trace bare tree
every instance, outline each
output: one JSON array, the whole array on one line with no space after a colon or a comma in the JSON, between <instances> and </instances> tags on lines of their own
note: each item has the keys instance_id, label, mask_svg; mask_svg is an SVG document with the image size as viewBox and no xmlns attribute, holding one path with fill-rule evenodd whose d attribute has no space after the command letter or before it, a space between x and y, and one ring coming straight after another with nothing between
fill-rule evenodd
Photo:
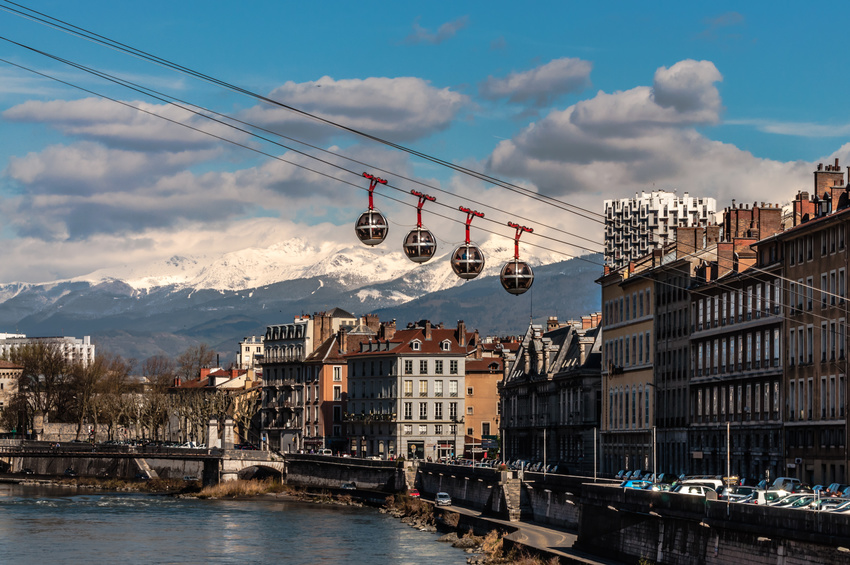
<instances>
[{"instance_id":1,"label":"bare tree","mask_svg":"<svg viewBox=\"0 0 850 565\"><path fill-rule=\"evenodd\" d=\"M51 421L60 421L67 416L72 399L67 393L66 387L68 380L68 366L63 353L57 344L39 341L11 350L9 354L10 361L24 368L18 382L15 404L18 408L21 419L27 428L31 427L36 413L41 413Z\"/></svg>"},{"instance_id":2,"label":"bare tree","mask_svg":"<svg viewBox=\"0 0 850 565\"><path fill-rule=\"evenodd\" d=\"M146 359L141 368L141 373L147 380L150 389L162 392L174 385L176 373L175 363L171 358L161 355L156 355Z\"/></svg>"},{"instance_id":3,"label":"bare tree","mask_svg":"<svg viewBox=\"0 0 850 565\"><path fill-rule=\"evenodd\" d=\"M90 422L93 427L95 438L101 419L107 416L105 412L107 407L114 404L108 400L110 395L123 395L129 391L129 376L132 369L132 363L125 360L119 356L108 354L102 354L88 364L76 363L71 366L69 387L73 400L72 410L77 424L77 438L79 438L85 422Z\"/></svg>"},{"instance_id":4,"label":"bare tree","mask_svg":"<svg viewBox=\"0 0 850 565\"><path fill-rule=\"evenodd\" d=\"M178 357L177 362L177 374L182 382L200 377L200 370L211 366L215 357L215 352L206 344L201 344L198 346L187 350Z\"/></svg>"}]
</instances>

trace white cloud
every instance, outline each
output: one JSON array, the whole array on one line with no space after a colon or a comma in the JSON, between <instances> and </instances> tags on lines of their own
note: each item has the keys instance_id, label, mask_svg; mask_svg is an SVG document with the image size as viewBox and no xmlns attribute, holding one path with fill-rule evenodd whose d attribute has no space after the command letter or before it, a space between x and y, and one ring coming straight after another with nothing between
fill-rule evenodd
<instances>
[{"instance_id":1,"label":"white cloud","mask_svg":"<svg viewBox=\"0 0 850 565\"><path fill-rule=\"evenodd\" d=\"M178 124L186 124L209 133L242 142L246 136L229 127L213 122L173 105L156 105L143 102L126 102L130 106L99 98L87 98L78 100L29 101L13 107L3 112L3 117L10 121L45 123L66 135L99 142L115 147L147 151L178 151L210 147L221 142L213 137Z\"/></svg>"},{"instance_id":2,"label":"white cloud","mask_svg":"<svg viewBox=\"0 0 850 565\"><path fill-rule=\"evenodd\" d=\"M301 83L287 82L270 93L269 98L351 128L395 141L407 141L423 137L448 128L459 112L469 102L467 97L448 88L435 88L427 81L414 77L351 79L335 80L326 76L318 80ZM290 137L324 140L340 135L341 131L284 108L262 105L243 112L242 118L249 122L273 128Z\"/></svg>"},{"instance_id":3,"label":"white cloud","mask_svg":"<svg viewBox=\"0 0 850 565\"><path fill-rule=\"evenodd\" d=\"M482 96L490 99L507 98L512 102L523 102L530 101L537 107L546 106L560 95L581 90L590 84L589 76L592 69L592 63L576 58L560 58L525 72L514 72L503 78L489 77L481 84L479 89Z\"/></svg>"},{"instance_id":4,"label":"white cloud","mask_svg":"<svg viewBox=\"0 0 850 565\"><path fill-rule=\"evenodd\" d=\"M734 197L741 201L787 201L807 178L811 165L803 163L784 163L757 158L733 145L711 140L693 128L718 123L722 106L715 83L723 79L712 62L686 60L656 71L652 88L643 86L611 94L600 92L594 97L561 110L551 112L537 123L531 124L513 138L500 143L489 157L487 165L494 173L524 180L542 193L562 196L571 201L583 201L591 210L601 211L601 199L626 196L645 189L673 189L717 198L720 207ZM765 194L765 186L771 186L770 198Z\"/></svg>"}]
</instances>

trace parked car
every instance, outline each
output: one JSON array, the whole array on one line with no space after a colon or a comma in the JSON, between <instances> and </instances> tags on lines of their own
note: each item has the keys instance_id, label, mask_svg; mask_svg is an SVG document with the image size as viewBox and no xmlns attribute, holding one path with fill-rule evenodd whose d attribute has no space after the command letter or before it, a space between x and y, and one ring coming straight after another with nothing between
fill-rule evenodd
<instances>
[{"instance_id":1,"label":"parked car","mask_svg":"<svg viewBox=\"0 0 850 565\"><path fill-rule=\"evenodd\" d=\"M197 481L199 480L197 476L193 475L185 475L183 478L184 481L188 482L192 482Z\"/></svg>"},{"instance_id":2,"label":"parked car","mask_svg":"<svg viewBox=\"0 0 850 565\"><path fill-rule=\"evenodd\" d=\"M452 500L449 494L445 492L437 492L435 499L435 505L438 506L452 505Z\"/></svg>"},{"instance_id":3,"label":"parked car","mask_svg":"<svg viewBox=\"0 0 850 565\"><path fill-rule=\"evenodd\" d=\"M673 492L681 494L696 496L703 496L712 499L716 499L717 494L712 486L694 483L683 483L674 487Z\"/></svg>"},{"instance_id":4,"label":"parked car","mask_svg":"<svg viewBox=\"0 0 850 565\"><path fill-rule=\"evenodd\" d=\"M850 501L849 499L834 497L829 497L827 498L813 499L809 504L805 506L805 509L815 511L830 511L840 507Z\"/></svg>"},{"instance_id":5,"label":"parked car","mask_svg":"<svg viewBox=\"0 0 850 565\"><path fill-rule=\"evenodd\" d=\"M420 497L420 494L418 490L414 488L415 489L410 489L407 494L411 497L418 498Z\"/></svg>"},{"instance_id":6,"label":"parked car","mask_svg":"<svg viewBox=\"0 0 850 565\"><path fill-rule=\"evenodd\" d=\"M641 489L643 490L647 489L652 486L652 483L648 481L636 480L630 480L623 481L620 485L621 488Z\"/></svg>"},{"instance_id":7,"label":"parked car","mask_svg":"<svg viewBox=\"0 0 850 565\"><path fill-rule=\"evenodd\" d=\"M355 483L351 482L346 482L341 485L342 490L356 490L356 486Z\"/></svg>"},{"instance_id":8,"label":"parked car","mask_svg":"<svg viewBox=\"0 0 850 565\"><path fill-rule=\"evenodd\" d=\"M320 455L328 456L332 456L333 454L332 450L326 448L324 449L320 449L317 453Z\"/></svg>"},{"instance_id":9,"label":"parked car","mask_svg":"<svg viewBox=\"0 0 850 565\"><path fill-rule=\"evenodd\" d=\"M76 477L78 476L76 472L73 468L69 467L64 471L64 475L68 477Z\"/></svg>"},{"instance_id":10,"label":"parked car","mask_svg":"<svg viewBox=\"0 0 850 565\"><path fill-rule=\"evenodd\" d=\"M832 483L827 487L822 494L822 496L829 496L834 497L843 496L844 491L850 487L850 485L838 483Z\"/></svg>"},{"instance_id":11,"label":"parked car","mask_svg":"<svg viewBox=\"0 0 850 565\"><path fill-rule=\"evenodd\" d=\"M750 495L739 501L742 503L748 503L762 505L767 505L771 502L776 501L789 495L790 493L784 490L757 490Z\"/></svg>"},{"instance_id":12,"label":"parked car","mask_svg":"<svg viewBox=\"0 0 850 565\"><path fill-rule=\"evenodd\" d=\"M782 508L798 508L810 504L816 497L812 494L799 493L801 494L792 494L777 500L768 503L768 506Z\"/></svg>"},{"instance_id":13,"label":"parked car","mask_svg":"<svg viewBox=\"0 0 850 565\"><path fill-rule=\"evenodd\" d=\"M30 468L25 468L21 469L20 473L27 475L33 475L34 473L34 471Z\"/></svg>"},{"instance_id":14,"label":"parked car","mask_svg":"<svg viewBox=\"0 0 850 565\"><path fill-rule=\"evenodd\" d=\"M739 501L748 496L757 490L755 486L733 486L729 487L724 487L718 494L718 500L728 500L734 502Z\"/></svg>"},{"instance_id":15,"label":"parked car","mask_svg":"<svg viewBox=\"0 0 850 565\"><path fill-rule=\"evenodd\" d=\"M777 477L774 481L769 490L784 490L789 492L793 492L793 489L799 486L802 483L799 479L791 477Z\"/></svg>"}]
</instances>

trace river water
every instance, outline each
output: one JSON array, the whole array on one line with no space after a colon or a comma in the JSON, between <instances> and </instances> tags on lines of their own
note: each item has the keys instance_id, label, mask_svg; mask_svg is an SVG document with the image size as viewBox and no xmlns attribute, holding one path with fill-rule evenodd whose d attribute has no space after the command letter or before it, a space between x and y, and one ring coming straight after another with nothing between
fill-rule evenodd
<instances>
[{"instance_id":1,"label":"river water","mask_svg":"<svg viewBox=\"0 0 850 565\"><path fill-rule=\"evenodd\" d=\"M464 564L468 555L460 550L436 541L437 535L418 531L374 509L308 503L276 499L224 500L197 500L133 493L107 493L67 488L0 484L0 547L7 562L44 565L53 564L143 563L172 564L202 563L241 564L283 563L289 564L343 563L349 564Z\"/></svg>"}]
</instances>

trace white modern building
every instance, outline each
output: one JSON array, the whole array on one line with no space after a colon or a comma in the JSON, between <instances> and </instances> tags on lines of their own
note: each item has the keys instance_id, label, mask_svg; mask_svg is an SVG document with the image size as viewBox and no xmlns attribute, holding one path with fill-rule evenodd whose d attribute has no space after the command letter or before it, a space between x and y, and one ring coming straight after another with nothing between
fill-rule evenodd
<instances>
[{"instance_id":1,"label":"white modern building","mask_svg":"<svg viewBox=\"0 0 850 565\"><path fill-rule=\"evenodd\" d=\"M95 360L95 345L91 343L90 336L85 336L81 339L70 337L28 337L24 334L16 334L0 333L0 357L8 358L11 351L24 346L39 343L54 345L62 352L66 361L70 363L79 362L86 366Z\"/></svg>"},{"instance_id":2,"label":"white modern building","mask_svg":"<svg viewBox=\"0 0 850 565\"><path fill-rule=\"evenodd\" d=\"M630 261L647 254L675 240L675 227L705 226L715 223L716 200L712 198L690 197L687 191L682 198L673 192L663 191L653 191L648 194L644 192L632 198L604 201L605 227L605 264L612 269L618 269L627 265Z\"/></svg>"}]
</instances>

